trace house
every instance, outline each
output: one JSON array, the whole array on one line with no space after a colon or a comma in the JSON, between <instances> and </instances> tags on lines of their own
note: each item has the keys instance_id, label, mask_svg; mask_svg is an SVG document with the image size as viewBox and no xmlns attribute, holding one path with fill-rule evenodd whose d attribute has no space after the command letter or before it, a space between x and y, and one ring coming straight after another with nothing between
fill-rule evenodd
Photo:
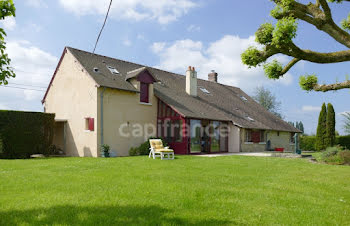
<instances>
[{"instance_id":1,"label":"house","mask_svg":"<svg viewBox=\"0 0 350 226\"><path fill-rule=\"evenodd\" d=\"M293 151L295 147L293 134L301 132L284 121L267 111L239 88L218 83L218 75L214 70L208 74L208 80L197 79L197 73L193 67L188 68L185 76L129 62L66 47L42 101L46 113L55 113L56 117L54 144L65 151L68 156L100 156L100 148L102 144L108 144L111 148L112 152L118 156L127 156L131 147L138 146L152 136L163 137L176 154L190 154L228 152L253 152L276 148L283 148L287 151Z\"/></svg>"}]
</instances>

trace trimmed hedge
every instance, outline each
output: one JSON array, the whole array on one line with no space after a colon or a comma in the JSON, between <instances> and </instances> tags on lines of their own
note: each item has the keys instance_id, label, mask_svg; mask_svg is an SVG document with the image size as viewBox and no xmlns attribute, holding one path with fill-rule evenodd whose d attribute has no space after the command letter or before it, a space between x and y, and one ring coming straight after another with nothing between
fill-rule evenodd
<instances>
[{"instance_id":1,"label":"trimmed hedge","mask_svg":"<svg viewBox=\"0 0 350 226\"><path fill-rule=\"evenodd\" d=\"M336 144L337 144L348 149L350 149L350 135L346 136L340 136L336 137Z\"/></svg>"},{"instance_id":2,"label":"trimmed hedge","mask_svg":"<svg viewBox=\"0 0 350 226\"><path fill-rule=\"evenodd\" d=\"M300 149L304 151L316 151L315 145L316 141L316 137L314 136L300 136ZM338 145L348 149L350 149L350 135L346 136L337 136L336 138L335 145Z\"/></svg>"},{"instance_id":3,"label":"trimmed hedge","mask_svg":"<svg viewBox=\"0 0 350 226\"><path fill-rule=\"evenodd\" d=\"M316 136L300 136L300 149L304 151L316 151L315 145L316 141Z\"/></svg>"},{"instance_id":4,"label":"trimmed hedge","mask_svg":"<svg viewBox=\"0 0 350 226\"><path fill-rule=\"evenodd\" d=\"M0 109L0 158L14 159L19 158L29 158L33 154L48 154L50 147L52 144L54 129L54 119L55 115L51 114L36 112L7 111L6 111Z\"/></svg>"}]
</instances>

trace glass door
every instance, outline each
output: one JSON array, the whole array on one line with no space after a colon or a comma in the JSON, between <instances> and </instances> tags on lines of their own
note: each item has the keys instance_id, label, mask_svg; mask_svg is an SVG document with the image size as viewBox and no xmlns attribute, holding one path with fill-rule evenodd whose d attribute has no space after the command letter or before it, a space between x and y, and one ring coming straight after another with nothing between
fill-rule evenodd
<instances>
[{"instance_id":1,"label":"glass door","mask_svg":"<svg viewBox=\"0 0 350 226\"><path fill-rule=\"evenodd\" d=\"M201 120L201 129L202 133L201 140L201 152L204 153L209 153L210 151L210 144L211 139L210 134L211 134L210 121L206 120Z\"/></svg>"},{"instance_id":2,"label":"glass door","mask_svg":"<svg viewBox=\"0 0 350 226\"><path fill-rule=\"evenodd\" d=\"M190 153L192 154L197 153L201 153L201 121L199 120L190 120Z\"/></svg>"},{"instance_id":3,"label":"glass door","mask_svg":"<svg viewBox=\"0 0 350 226\"><path fill-rule=\"evenodd\" d=\"M216 121L213 121L211 124L210 132L211 136L211 153L220 152L220 122Z\"/></svg>"}]
</instances>

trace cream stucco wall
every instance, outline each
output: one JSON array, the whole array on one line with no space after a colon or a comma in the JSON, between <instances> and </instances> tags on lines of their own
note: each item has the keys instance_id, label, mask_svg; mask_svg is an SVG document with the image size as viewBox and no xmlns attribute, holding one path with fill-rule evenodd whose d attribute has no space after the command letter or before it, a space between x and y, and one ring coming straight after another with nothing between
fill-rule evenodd
<instances>
[{"instance_id":1,"label":"cream stucco wall","mask_svg":"<svg viewBox=\"0 0 350 226\"><path fill-rule=\"evenodd\" d=\"M97 113L97 90L95 82L87 73L79 63L69 51L67 51L63 58L60 66L52 83L44 104L45 110L47 113L56 113L56 119L67 119L66 130L66 149L65 151L68 156L98 156L96 123ZM90 117L95 119L95 131L85 131L85 117Z\"/></svg>"},{"instance_id":2,"label":"cream stucco wall","mask_svg":"<svg viewBox=\"0 0 350 226\"><path fill-rule=\"evenodd\" d=\"M101 146L101 134L100 130L101 110L100 103L101 105L100 96L102 92L103 92L103 134L104 143L109 145L111 147L111 151L115 152L119 156L129 156L129 148L138 146L149 138L149 136L156 136L157 106L157 99L153 94L153 85L149 86L150 91L149 93L150 103L146 104L140 103L140 94L138 93L124 91L113 89L106 89L104 92L102 87L98 89L98 129L99 133L98 138L98 146ZM139 88L139 86L135 80L131 82ZM148 130L145 134L145 129Z\"/></svg>"},{"instance_id":3,"label":"cream stucco wall","mask_svg":"<svg viewBox=\"0 0 350 226\"><path fill-rule=\"evenodd\" d=\"M290 132L279 132L279 136L277 131L266 131L266 137L267 137L266 141L270 140L271 142L271 147L272 149L277 148L282 148L286 149L283 151L288 152L293 152L295 149L295 145L290 143ZM249 143L245 142L245 129L241 129L241 151L244 152L261 152L266 151L266 144L265 142L257 143Z\"/></svg>"},{"instance_id":4,"label":"cream stucco wall","mask_svg":"<svg viewBox=\"0 0 350 226\"><path fill-rule=\"evenodd\" d=\"M236 152L240 152L240 128L231 124L229 127L229 134L228 141L229 149L228 147L229 152L236 153Z\"/></svg>"}]
</instances>

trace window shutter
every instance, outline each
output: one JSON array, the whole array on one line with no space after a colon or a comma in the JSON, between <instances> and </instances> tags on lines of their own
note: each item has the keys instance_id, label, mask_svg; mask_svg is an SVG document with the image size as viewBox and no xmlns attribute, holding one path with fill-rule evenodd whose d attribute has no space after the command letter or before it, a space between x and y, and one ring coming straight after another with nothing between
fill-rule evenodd
<instances>
[{"instance_id":1,"label":"window shutter","mask_svg":"<svg viewBox=\"0 0 350 226\"><path fill-rule=\"evenodd\" d=\"M94 131L94 118L89 118L89 129L90 131Z\"/></svg>"},{"instance_id":2,"label":"window shutter","mask_svg":"<svg viewBox=\"0 0 350 226\"><path fill-rule=\"evenodd\" d=\"M149 103L149 84L145 83L142 83L141 81L140 94L140 102L147 103Z\"/></svg>"},{"instance_id":3,"label":"window shutter","mask_svg":"<svg viewBox=\"0 0 350 226\"><path fill-rule=\"evenodd\" d=\"M255 143L259 143L260 141L260 135L261 137L260 132L261 131L253 131L252 134L252 142Z\"/></svg>"}]
</instances>

